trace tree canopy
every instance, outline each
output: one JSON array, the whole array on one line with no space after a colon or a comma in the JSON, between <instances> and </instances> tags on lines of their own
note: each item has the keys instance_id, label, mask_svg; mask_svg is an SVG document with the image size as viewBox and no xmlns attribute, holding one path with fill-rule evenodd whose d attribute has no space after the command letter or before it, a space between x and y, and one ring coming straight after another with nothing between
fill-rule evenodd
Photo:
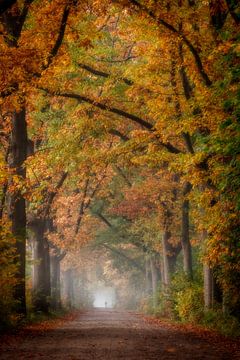
<instances>
[{"instance_id":1,"label":"tree canopy","mask_svg":"<svg viewBox=\"0 0 240 360\"><path fill-rule=\"evenodd\" d=\"M102 276L106 281L119 282L119 287L134 283L138 293L129 295L132 306L138 306L149 294L149 277L156 309L160 295L180 302L174 308L183 309L184 300L178 281L188 290L197 285L196 296L200 294L204 311L214 308L240 318L240 289L240 209L239 76L239 58L240 54L239 33L240 11L238 1L216 0L207 1L193 0L162 1L138 0L99 1L49 0L0 1L0 46L1 50L0 91L0 174L1 254L0 261L2 286L8 293L8 306L0 296L0 306L6 314L26 315L26 291L30 260L28 252L32 252L31 301L35 310L44 311L60 305L60 261L63 275L75 270L75 280L88 268L91 257L102 258ZM117 274L126 279L121 284Z\"/></svg>"}]
</instances>

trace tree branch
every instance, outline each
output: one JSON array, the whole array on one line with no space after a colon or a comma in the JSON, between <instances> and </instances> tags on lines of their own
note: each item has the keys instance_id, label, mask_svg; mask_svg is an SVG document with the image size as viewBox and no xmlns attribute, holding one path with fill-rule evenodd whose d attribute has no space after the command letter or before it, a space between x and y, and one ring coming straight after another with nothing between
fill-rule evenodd
<instances>
[{"instance_id":1,"label":"tree branch","mask_svg":"<svg viewBox=\"0 0 240 360\"><path fill-rule=\"evenodd\" d=\"M113 225L108 221L109 220L105 218L102 214L97 212L96 214L102 221L103 222L110 228L113 228Z\"/></svg>"},{"instance_id":2,"label":"tree branch","mask_svg":"<svg viewBox=\"0 0 240 360\"><path fill-rule=\"evenodd\" d=\"M140 3L136 0L129 0L130 3L140 10L143 11L148 14L151 18L157 22L157 24L164 26L167 29L181 38L192 54L193 56L199 72L206 86L211 86L212 82L205 71L200 57L197 50L196 49L190 41L185 35L182 31L177 30L175 27L164 20L155 15L153 11L149 9L144 5Z\"/></svg>"},{"instance_id":3,"label":"tree branch","mask_svg":"<svg viewBox=\"0 0 240 360\"><path fill-rule=\"evenodd\" d=\"M145 273L145 271L134 259L130 258L122 252L117 249L110 246L104 243L102 244L100 244L104 247L114 253L115 253L121 257L122 257L132 264L133 265L142 272Z\"/></svg>"},{"instance_id":4,"label":"tree branch","mask_svg":"<svg viewBox=\"0 0 240 360\"><path fill-rule=\"evenodd\" d=\"M5 12L11 8L16 2L17 4L17 0L0 0L0 15L4 14L4 12Z\"/></svg>"},{"instance_id":5,"label":"tree branch","mask_svg":"<svg viewBox=\"0 0 240 360\"><path fill-rule=\"evenodd\" d=\"M115 167L117 171L124 180L129 188L133 187L132 186L132 184L124 173L122 169L118 166L116 165Z\"/></svg>"},{"instance_id":6,"label":"tree branch","mask_svg":"<svg viewBox=\"0 0 240 360\"><path fill-rule=\"evenodd\" d=\"M128 119L140 125L148 130L153 132L155 129L153 125L149 122L143 119L138 116L132 114L120 109L101 103L97 101L84 96L73 93L63 93L59 92L57 93L53 93L47 89L45 88L39 88L41 89L52 95L57 96L65 97L66 98L75 99L80 102L85 102L94 106L102 110L111 112L115 114ZM172 143L166 142L166 143L161 141L159 136L157 134L156 137L161 145L169 151L169 152L177 154L181 153L181 150L180 150L171 144Z\"/></svg>"},{"instance_id":7,"label":"tree branch","mask_svg":"<svg viewBox=\"0 0 240 360\"><path fill-rule=\"evenodd\" d=\"M120 139L124 141L128 141L129 139L129 137L128 136L123 134L119 131L115 129L110 129L108 132L112 135L119 137Z\"/></svg>"},{"instance_id":8,"label":"tree branch","mask_svg":"<svg viewBox=\"0 0 240 360\"><path fill-rule=\"evenodd\" d=\"M66 5L64 10L59 30L58 36L56 40L55 44L49 54L47 62L45 66L43 66L43 70L45 70L50 66L52 62L54 57L57 55L60 48L62 44L66 28L67 22L70 12L70 8L69 4L67 5Z\"/></svg>"},{"instance_id":9,"label":"tree branch","mask_svg":"<svg viewBox=\"0 0 240 360\"><path fill-rule=\"evenodd\" d=\"M62 44L66 28L67 21L70 13L70 2L64 9L58 35L55 44L49 54L48 59L46 64L41 67L41 72L36 72L32 74L31 73L32 77L39 78L42 76L42 71L46 70L50 66L52 62L54 57L57 55L60 48ZM20 36L21 32L23 26L28 13L29 7L34 0L26 0L21 14L18 19L13 22L13 29L14 33L13 40L11 38L10 41L15 47L17 45L17 41ZM0 97L4 98L10 95L19 90L19 85L16 83L12 84L5 90L0 93ZM2 5L0 9L0 15L1 13ZM74 0L74 4L77 2ZM12 3L16 3L13 0ZM7 7L10 8L11 6Z\"/></svg>"},{"instance_id":10,"label":"tree branch","mask_svg":"<svg viewBox=\"0 0 240 360\"><path fill-rule=\"evenodd\" d=\"M78 66L83 69L97 76L100 76L105 78L109 78L111 75L110 73L104 72L96 69L87 65L80 63L78 63ZM129 80L130 79L120 77L119 79L126 83L128 85L133 85L133 81Z\"/></svg>"},{"instance_id":11,"label":"tree branch","mask_svg":"<svg viewBox=\"0 0 240 360\"><path fill-rule=\"evenodd\" d=\"M235 12L235 8L236 10L239 2L239 0L226 0L226 1L230 14L234 20L237 25L239 25L240 23L240 15Z\"/></svg>"},{"instance_id":12,"label":"tree branch","mask_svg":"<svg viewBox=\"0 0 240 360\"><path fill-rule=\"evenodd\" d=\"M79 210L78 218L77 221L75 231L75 235L77 235L77 233L78 233L82 218L84 213L85 205L85 201L87 194L88 187L90 179L88 177L87 180L86 180L83 192L83 196Z\"/></svg>"},{"instance_id":13,"label":"tree branch","mask_svg":"<svg viewBox=\"0 0 240 360\"><path fill-rule=\"evenodd\" d=\"M123 117L127 118L140 125L149 130L153 130L153 125L149 122L135 115L129 113L123 110L113 107L107 105L94 100L87 97L72 93L59 93L55 95L57 95L63 97L75 99L79 101L80 102L85 102L94 106L102 110L108 111Z\"/></svg>"},{"instance_id":14,"label":"tree branch","mask_svg":"<svg viewBox=\"0 0 240 360\"><path fill-rule=\"evenodd\" d=\"M104 173L100 180L97 183L90 196L89 197L88 201L85 203L85 199L86 199L89 182L89 179L87 179L86 184L84 190L83 200L82 201L79 213L79 215L76 226L75 234L76 236L79 231L80 226L84 213L84 211L89 208L90 205L92 200L93 199L106 175L105 174L105 170Z\"/></svg>"},{"instance_id":15,"label":"tree branch","mask_svg":"<svg viewBox=\"0 0 240 360\"><path fill-rule=\"evenodd\" d=\"M44 218L47 218L49 214L51 207L52 204L54 199L58 192L58 191L62 186L68 175L68 172L64 172L61 177L55 188L55 191L52 191L49 195L47 201L46 207L44 209Z\"/></svg>"}]
</instances>

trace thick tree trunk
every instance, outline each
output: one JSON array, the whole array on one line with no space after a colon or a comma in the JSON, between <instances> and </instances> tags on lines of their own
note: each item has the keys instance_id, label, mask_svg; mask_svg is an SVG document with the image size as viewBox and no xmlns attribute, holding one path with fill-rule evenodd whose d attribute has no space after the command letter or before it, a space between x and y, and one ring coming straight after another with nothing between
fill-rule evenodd
<instances>
[{"instance_id":1,"label":"thick tree trunk","mask_svg":"<svg viewBox=\"0 0 240 360\"><path fill-rule=\"evenodd\" d=\"M18 313L26 315L25 279L25 269L26 247L26 207L25 200L20 191L16 191L13 193L9 194L9 217L12 223L12 232L16 239L17 270L16 275L18 282L15 288L15 298L17 302L16 308ZM26 171L24 166L24 162L27 157L27 151L28 143L25 107L22 110L13 114L12 119L11 145L8 159L9 167L13 170L13 174L25 178L26 176Z\"/></svg>"},{"instance_id":2,"label":"thick tree trunk","mask_svg":"<svg viewBox=\"0 0 240 360\"><path fill-rule=\"evenodd\" d=\"M37 217L31 224L31 229L33 233L34 270L33 275L33 306L35 311L40 311L48 313L49 309L50 293L50 266L49 245L44 237L45 227L45 221Z\"/></svg>"},{"instance_id":3,"label":"thick tree trunk","mask_svg":"<svg viewBox=\"0 0 240 360\"><path fill-rule=\"evenodd\" d=\"M181 241L183 253L183 259L184 271L191 280L193 274L192 269L192 251L189 234L189 200L185 199L182 204L182 228Z\"/></svg>"}]
</instances>

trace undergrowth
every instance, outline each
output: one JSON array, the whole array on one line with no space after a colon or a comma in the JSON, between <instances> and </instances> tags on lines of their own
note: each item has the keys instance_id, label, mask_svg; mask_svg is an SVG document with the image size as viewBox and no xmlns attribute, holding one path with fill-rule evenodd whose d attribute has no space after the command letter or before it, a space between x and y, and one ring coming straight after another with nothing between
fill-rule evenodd
<instances>
[{"instance_id":1,"label":"undergrowth","mask_svg":"<svg viewBox=\"0 0 240 360\"><path fill-rule=\"evenodd\" d=\"M183 273L177 273L172 280L171 286L168 292L161 288L158 289L154 299L151 297L147 298L142 304L141 309L145 312L153 315L157 317L170 319L172 321L180 323L189 323L195 325L199 325L209 329L217 331L224 335L234 337L240 336L240 324L237 318L228 313L224 313L220 305L216 303L213 309L208 310L204 309L203 285L199 279L197 278L193 280L188 279Z\"/></svg>"}]
</instances>

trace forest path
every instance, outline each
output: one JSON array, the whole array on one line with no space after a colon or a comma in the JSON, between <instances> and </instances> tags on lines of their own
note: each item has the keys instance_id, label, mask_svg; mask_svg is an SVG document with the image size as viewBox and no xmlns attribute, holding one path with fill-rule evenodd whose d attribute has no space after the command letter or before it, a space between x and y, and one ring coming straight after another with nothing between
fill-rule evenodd
<instances>
[{"instance_id":1,"label":"forest path","mask_svg":"<svg viewBox=\"0 0 240 360\"><path fill-rule=\"evenodd\" d=\"M152 359L167 360L173 359L226 360L233 360L233 355L220 344L215 343L211 345L211 342L200 337L199 334L177 329L173 327L162 324L155 324L145 320L140 316L131 312L126 312L107 309L93 309L80 314L75 320L65 322L58 328L45 331L40 331L36 329L25 330L22 335L16 336L15 341L6 341L5 344L1 343L0 348L0 359L36 359L49 360L53 359L62 360L93 360L97 359L108 360L122 359L127 360L148 360Z\"/></svg>"}]
</instances>

